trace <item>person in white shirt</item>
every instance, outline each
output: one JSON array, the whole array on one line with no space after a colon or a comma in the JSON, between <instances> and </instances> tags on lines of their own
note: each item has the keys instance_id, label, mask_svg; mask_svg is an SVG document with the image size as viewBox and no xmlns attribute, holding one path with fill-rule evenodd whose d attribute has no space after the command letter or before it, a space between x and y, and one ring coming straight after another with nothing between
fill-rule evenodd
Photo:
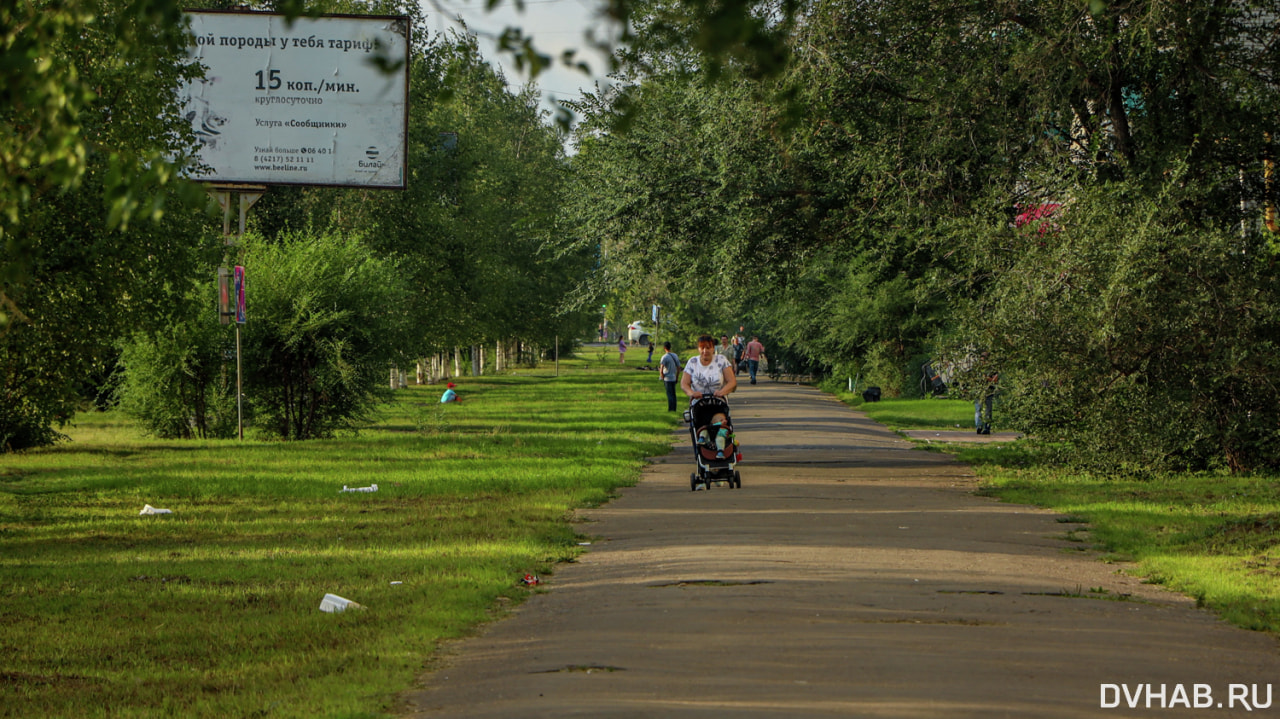
<instances>
[{"instance_id":1,"label":"person in white shirt","mask_svg":"<svg viewBox=\"0 0 1280 719\"><path fill-rule=\"evenodd\" d=\"M709 335L702 335L698 341L698 355L691 358L686 365L681 380L682 391L694 401L708 395L723 398L735 391L737 387L736 375L732 366L732 361L717 353L716 341ZM716 458L723 458L728 435L727 417L722 413L716 413L711 419L709 427L716 429L715 446L718 452ZM705 428L699 435L699 442L707 446L713 441Z\"/></svg>"},{"instance_id":2,"label":"person in white shirt","mask_svg":"<svg viewBox=\"0 0 1280 719\"><path fill-rule=\"evenodd\" d=\"M681 381L681 386L684 393L692 399L698 399L705 395L711 395L719 397L726 397L737 389L737 381L730 360L716 353L716 342L711 335L702 335L698 341L698 355L687 361Z\"/></svg>"}]
</instances>

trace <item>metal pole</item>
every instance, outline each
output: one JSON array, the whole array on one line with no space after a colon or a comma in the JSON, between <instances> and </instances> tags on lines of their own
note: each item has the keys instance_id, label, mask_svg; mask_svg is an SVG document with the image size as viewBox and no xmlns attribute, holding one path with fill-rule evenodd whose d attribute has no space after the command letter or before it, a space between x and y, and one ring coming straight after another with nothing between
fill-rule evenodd
<instances>
[{"instance_id":1,"label":"metal pole","mask_svg":"<svg viewBox=\"0 0 1280 719\"><path fill-rule=\"evenodd\" d=\"M223 232L228 246L234 246L245 232L247 223L247 213L266 191L266 186L246 185L225 185L211 188L223 211ZM243 406L241 339L240 324L237 317L235 330L236 340L237 434L239 439L243 440ZM230 229L231 200L233 192L239 195L237 233L233 236Z\"/></svg>"},{"instance_id":2,"label":"metal pole","mask_svg":"<svg viewBox=\"0 0 1280 719\"><path fill-rule=\"evenodd\" d=\"M240 323L236 322L236 354L237 376L237 413L238 439L243 441L242 382L242 367L240 333ZM242 191L239 195L239 209L238 238L242 238L246 230L246 218L248 209L257 198L250 199Z\"/></svg>"},{"instance_id":3,"label":"metal pole","mask_svg":"<svg viewBox=\"0 0 1280 719\"><path fill-rule=\"evenodd\" d=\"M558 335L556 335L555 340L555 348L554 352L556 372L556 377L560 376L559 368L558 351Z\"/></svg>"},{"instance_id":4,"label":"metal pole","mask_svg":"<svg viewBox=\"0 0 1280 719\"><path fill-rule=\"evenodd\" d=\"M240 326L238 322L235 327L236 343L237 384L237 408L238 438L243 441L242 386L241 357Z\"/></svg>"}]
</instances>

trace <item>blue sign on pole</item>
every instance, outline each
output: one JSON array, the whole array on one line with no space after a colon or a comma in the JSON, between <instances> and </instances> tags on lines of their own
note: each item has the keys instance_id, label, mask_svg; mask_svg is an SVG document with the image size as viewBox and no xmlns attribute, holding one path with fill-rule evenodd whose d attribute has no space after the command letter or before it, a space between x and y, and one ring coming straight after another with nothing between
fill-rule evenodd
<instances>
[{"instance_id":1,"label":"blue sign on pole","mask_svg":"<svg viewBox=\"0 0 1280 719\"><path fill-rule=\"evenodd\" d=\"M234 271L234 278L236 301L236 307L235 314L237 324L244 324L246 320L245 278L245 272L243 266L235 266Z\"/></svg>"}]
</instances>

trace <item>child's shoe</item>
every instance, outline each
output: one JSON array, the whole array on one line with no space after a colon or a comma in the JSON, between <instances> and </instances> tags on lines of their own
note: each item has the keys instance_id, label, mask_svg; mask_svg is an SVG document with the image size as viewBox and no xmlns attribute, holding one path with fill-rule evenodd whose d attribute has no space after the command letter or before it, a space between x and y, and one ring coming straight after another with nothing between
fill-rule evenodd
<instances>
[{"instance_id":1,"label":"child's shoe","mask_svg":"<svg viewBox=\"0 0 1280 719\"><path fill-rule=\"evenodd\" d=\"M716 452L716 459L724 459L725 457L724 452L725 451L721 450Z\"/></svg>"}]
</instances>

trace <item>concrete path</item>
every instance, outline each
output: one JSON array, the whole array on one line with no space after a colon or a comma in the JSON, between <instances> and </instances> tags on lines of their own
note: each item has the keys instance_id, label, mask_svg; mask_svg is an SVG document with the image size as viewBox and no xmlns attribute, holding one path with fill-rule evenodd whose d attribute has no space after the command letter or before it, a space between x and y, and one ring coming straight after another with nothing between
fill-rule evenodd
<instances>
[{"instance_id":1,"label":"concrete path","mask_svg":"<svg viewBox=\"0 0 1280 719\"><path fill-rule=\"evenodd\" d=\"M944 455L921 451L829 397L807 387L769 383L744 387L732 398L736 433L744 445L743 488L689 492L691 453L682 433L672 454L651 465L642 482L605 507L584 513L583 533L593 536L593 547L577 563L560 566L539 594L479 636L454 645L438 669L401 697L400 713L416 717L899 717L1280 716L1280 698L1251 713L1228 694L1256 684L1261 705L1272 683L1280 694L1280 653L1271 637L1229 627L1184 599L1125 576L1064 537L1074 527L1049 513L974 496L971 473ZM1160 691L1147 709L1146 684Z\"/></svg>"}]
</instances>

